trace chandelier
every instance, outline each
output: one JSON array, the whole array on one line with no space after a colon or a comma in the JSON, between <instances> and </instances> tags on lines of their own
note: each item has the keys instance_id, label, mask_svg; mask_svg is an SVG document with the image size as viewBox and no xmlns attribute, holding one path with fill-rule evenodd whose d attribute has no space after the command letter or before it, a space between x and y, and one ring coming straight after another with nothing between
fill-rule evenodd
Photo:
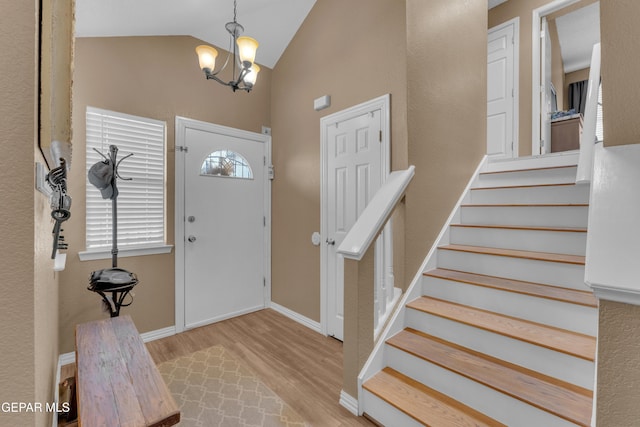
<instances>
[{"instance_id":1,"label":"chandelier","mask_svg":"<svg viewBox=\"0 0 640 427\"><path fill-rule=\"evenodd\" d=\"M223 65L219 70L215 71L215 64L218 51L213 47L206 45L201 45L195 48L199 59L199 64L207 79L212 79L219 83L231 87L232 91L240 90L251 91L256 81L260 68L257 64L254 63L258 43L255 39L242 35L245 28L236 21L237 9L236 0L234 0L234 7L233 22L226 23L225 28L230 34L231 38L227 57ZM218 76L228 65L231 55L233 55L232 66L232 80L227 82L221 80ZM236 77L236 67L238 67L239 74Z\"/></svg>"}]
</instances>

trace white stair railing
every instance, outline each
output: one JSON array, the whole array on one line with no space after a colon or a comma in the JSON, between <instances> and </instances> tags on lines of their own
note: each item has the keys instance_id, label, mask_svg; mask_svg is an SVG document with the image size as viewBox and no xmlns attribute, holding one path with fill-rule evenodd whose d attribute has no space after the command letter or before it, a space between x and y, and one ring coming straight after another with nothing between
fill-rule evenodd
<instances>
[{"instance_id":1,"label":"white stair railing","mask_svg":"<svg viewBox=\"0 0 640 427\"><path fill-rule=\"evenodd\" d=\"M590 70L588 84L588 91L586 101L583 130L580 139L580 147L578 165L576 179L576 183L590 183L593 169L594 146L596 142L597 108L601 69L601 56L600 43L593 46Z\"/></svg>"},{"instance_id":2,"label":"white stair railing","mask_svg":"<svg viewBox=\"0 0 640 427\"><path fill-rule=\"evenodd\" d=\"M387 253L392 253L392 241L386 236L391 236L390 229L391 225L388 221L390 215L397 205L414 175L415 167L411 165L408 169L392 172L385 183L376 193L343 241L337 252L347 259L361 260L364 254L377 236L381 233L383 228L388 231L383 235L387 237L380 245L386 247ZM401 289L394 287L393 268L390 264L374 285L374 340L378 336L393 310L401 295Z\"/></svg>"},{"instance_id":3,"label":"white stair railing","mask_svg":"<svg viewBox=\"0 0 640 427\"><path fill-rule=\"evenodd\" d=\"M343 357L344 373L340 404L355 414L359 414L358 393L358 374L364 362L370 354L376 340L399 300L401 292L393 286L393 279L387 270L382 273L382 279L375 283L373 271L375 266L375 251L372 245L388 223L391 215L401 200L415 173L415 166L410 166L405 170L392 172L382 186L374 195L343 240L336 252L345 259L344 270L345 277L344 284L344 332ZM390 241L375 245L379 248L383 245L393 245Z\"/></svg>"}]
</instances>

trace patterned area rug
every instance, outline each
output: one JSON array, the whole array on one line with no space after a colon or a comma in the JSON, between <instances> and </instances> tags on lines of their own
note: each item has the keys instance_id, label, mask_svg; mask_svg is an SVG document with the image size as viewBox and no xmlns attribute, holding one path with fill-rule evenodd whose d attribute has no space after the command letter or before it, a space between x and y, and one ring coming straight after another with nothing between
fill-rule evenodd
<instances>
[{"instance_id":1,"label":"patterned area rug","mask_svg":"<svg viewBox=\"0 0 640 427\"><path fill-rule=\"evenodd\" d=\"M233 358L222 346L214 346L204 350L159 364L158 368L181 410L181 426L205 427L262 426L281 427L306 426L301 416L284 403L278 396L258 379L253 372Z\"/></svg>"}]
</instances>

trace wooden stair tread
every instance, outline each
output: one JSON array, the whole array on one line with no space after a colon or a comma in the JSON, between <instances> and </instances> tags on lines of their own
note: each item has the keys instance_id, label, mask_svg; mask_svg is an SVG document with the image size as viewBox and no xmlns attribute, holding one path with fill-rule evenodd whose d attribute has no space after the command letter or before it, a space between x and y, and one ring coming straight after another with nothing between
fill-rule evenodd
<instances>
[{"instance_id":1,"label":"wooden stair tread","mask_svg":"<svg viewBox=\"0 0 640 427\"><path fill-rule=\"evenodd\" d=\"M466 245L451 244L447 245L437 247L443 250L449 250L481 254L529 259L543 261L563 263L581 265L585 265L585 257L577 255L559 254L509 249L485 247L474 246Z\"/></svg>"},{"instance_id":2,"label":"wooden stair tread","mask_svg":"<svg viewBox=\"0 0 640 427\"><path fill-rule=\"evenodd\" d=\"M363 388L389 403L397 409L405 413L424 425L441 427L506 426L477 411L390 368L388 366L364 383Z\"/></svg>"},{"instance_id":3,"label":"wooden stair tread","mask_svg":"<svg viewBox=\"0 0 640 427\"><path fill-rule=\"evenodd\" d=\"M584 291L510 279L446 269L437 268L426 272L423 275L431 277L485 287L512 292L569 303L596 308L598 305L597 298L589 291Z\"/></svg>"},{"instance_id":4,"label":"wooden stair tread","mask_svg":"<svg viewBox=\"0 0 640 427\"><path fill-rule=\"evenodd\" d=\"M548 170L568 168L577 168L577 165L562 165L560 166L552 166L533 168L513 169L493 171L482 172L478 175L485 175L505 173L523 172L532 171Z\"/></svg>"},{"instance_id":5,"label":"wooden stair tread","mask_svg":"<svg viewBox=\"0 0 640 427\"><path fill-rule=\"evenodd\" d=\"M565 232L586 233L588 228L580 227L560 227L538 226L507 225L476 224L451 224L450 227L467 228L481 228L498 229L521 230L544 231L561 232Z\"/></svg>"},{"instance_id":6,"label":"wooden stair tread","mask_svg":"<svg viewBox=\"0 0 640 427\"><path fill-rule=\"evenodd\" d=\"M470 379L576 424L589 427L592 410L592 392L588 390L498 359L428 335L412 329L407 328L389 339L386 343L401 350Z\"/></svg>"},{"instance_id":7,"label":"wooden stair tread","mask_svg":"<svg viewBox=\"0 0 640 427\"><path fill-rule=\"evenodd\" d=\"M590 361L594 361L596 348L596 339L590 336L509 316L429 297L423 296L407 304L407 307L413 309L461 323L549 349Z\"/></svg>"}]
</instances>

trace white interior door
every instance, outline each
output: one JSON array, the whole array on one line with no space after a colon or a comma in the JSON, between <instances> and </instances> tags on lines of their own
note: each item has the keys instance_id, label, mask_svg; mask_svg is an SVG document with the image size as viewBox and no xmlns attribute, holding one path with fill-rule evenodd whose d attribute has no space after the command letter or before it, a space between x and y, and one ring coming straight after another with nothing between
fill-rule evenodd
<instances>
[{"instance_id":1,"label":"white interior door","mask_svg":"<svg viewBox=\"0 0 640 427\"><path fill-rule=\"evenodd\" d=\"M551 84L552 74L552 49L547 19L543 17L541 23L541 106L540 114L541 114L540 122L541 130L540 155L551 152L551 128L552 96Z\"/></svg>"},{"instance_id":2,"label":"white interior door","mask_svg":"<svg viewBox=\"0 0 640 427\"><path fill-rule=\"evenodd\" d=\"M260 309L265 307L266 261L266 250L265 175L267 148L264 140L248 138L239 133L220 131L227 128L212 126L211 130L204 127L187 127L184 131L184 192L184 323L186 328L192 328Z\"/></svg>"},{"instance_id":3,"label":"white interior door","mask_svg":"<svg viewBox=\"0 0 640 427\"><path fill-rule=\"evenodd\" d=\"M515 63L514 59L515 23L509 23L489 30L488 37L487 94L487 154L492 157L499 158L514 157L516 153L515 148L515 128L514 124L515 114Z\"/></svg>"},{"instance_id":4,"label":"white interior door","mask_svg":"<svg viewBox=\"0 0 640 427\"><path fill-rule=\"evenodd\" d=\"M382 157L383 149L381 134L381 109L361 114L356 117L326 125L325 157L327 161L326 179L327 197L326 213L327 217L326 239L327 261L326 265L328 312L327 332L338 339L343 340L344 308L344 270L342 257L337 255L336 250L373 195L381 186L383 179ZM382 253L380 243L376 243L376 262Z\"/></svg>"}]
</instances>

